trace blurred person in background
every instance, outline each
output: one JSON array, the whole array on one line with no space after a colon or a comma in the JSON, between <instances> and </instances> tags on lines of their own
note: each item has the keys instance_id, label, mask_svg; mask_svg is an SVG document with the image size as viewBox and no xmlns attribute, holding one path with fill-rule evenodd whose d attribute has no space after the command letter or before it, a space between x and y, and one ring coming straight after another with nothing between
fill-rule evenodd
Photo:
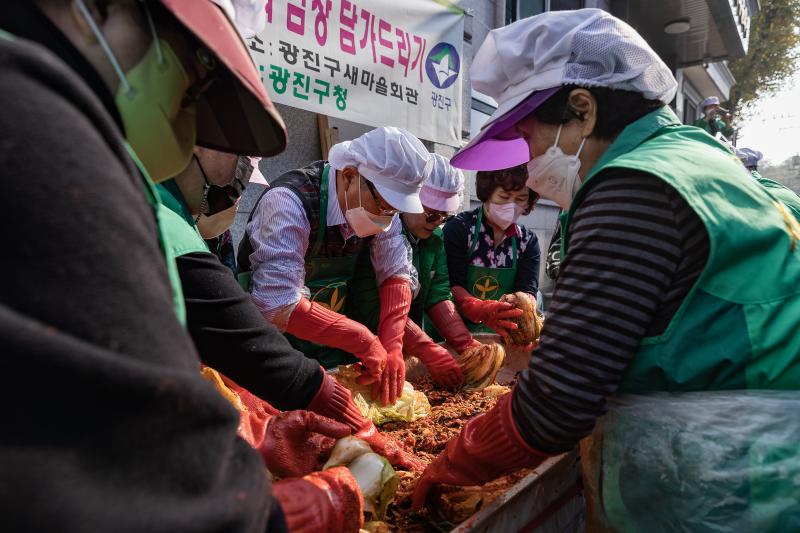
<instances>
[{"instance_id":1,"label":"blurred person in background","mask_svg":"<svg viewBox=\"0 0 800 533\"><path fill-rule=\"evenodd\" d=\"M732 122L732 116L729 111L721 107L719 98L715 96L707 97L702 103L701 108L703 115L695 121L694 126L698 127L703 129L711 135L716 136L720 132L727 140L732 141L735 131L731 124Z\"/></svg>"},{"instance_id":2,"label":"blurred person in background","mask_svg":"<svg viewBox=\"0 0 800 533\"><path fill-rule=\"evenodd\" d=\"M759 173L758 168L759 163L763 158L763 154L759 151L748 148L736 149L736 155L755 180L766 189L788 209L796 220L800 221L800 197L790 189L782 184L773 180L766 178Z\"/></svg>"}]
</instances>

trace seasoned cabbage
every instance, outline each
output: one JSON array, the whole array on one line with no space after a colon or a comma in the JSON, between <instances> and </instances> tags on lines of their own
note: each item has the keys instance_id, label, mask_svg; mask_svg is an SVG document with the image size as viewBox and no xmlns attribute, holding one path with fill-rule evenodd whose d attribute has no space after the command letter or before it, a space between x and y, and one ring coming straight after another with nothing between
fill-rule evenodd
<instances>
[{"instance_id":1,"label":"seasoned cabbage","mask_svg":"<svg viewBox=\"0 0 800 533\"><path fill-rule=\"evenodd\" d=\"M464 390L480 390L494 383L498 373L503 365L505 358L505 350L501 345L494 343L481 345L464 351L457 359L460 365L464 379Z\"/></svg>"},{"instance_id":2,"label":"seasoned cabbage","mask_svg":"<svg viewBox=\"0 0 800 533\"><path fill-rule=\"evenodd\" d=\"M501 297L501 301L511 303L516 307L523 310L523 314L519 318L510 319L519 327L515 330L510 330L509 335L506 339L506 343L517 345L528 345L538 340L544 321L543 317L539 314L535 299L530 294L523 292L516 292L511 294L507 294Z\"/></svg>"},{"instance_id":3,"label":"seasoned cabbage","mask_svg":"<svg viewBox=\"0 0 800 533\"><path fill-rule=\"evenodd\" d=\"M370 419L377 426L394 421L400 421L413 422L430 414L430 405L424 393L415 390L409 382L404 383L402 394L393 405L381 406L379 401L373 401L371 394L371 386L358 384L355 379L360 375L357 369L352 366L340 366L334 377L344 386L352 392L353 399L363 416Z\"/></svg>"}]
</instances>

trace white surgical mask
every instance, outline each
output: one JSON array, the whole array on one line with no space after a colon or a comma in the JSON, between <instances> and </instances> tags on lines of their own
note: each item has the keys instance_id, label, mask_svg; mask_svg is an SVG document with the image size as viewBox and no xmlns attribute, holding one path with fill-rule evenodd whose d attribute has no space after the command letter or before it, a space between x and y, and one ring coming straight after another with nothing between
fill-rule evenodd
<instances>
[{"instance_id":1,"label":"white surgical mask","mask_svg":"<svg viewBox=\"0 0 800 533\"><path fill-rule=\"evenodd\" d=\"M358 187L359 207L351 209L348 208L346 191L345 194L345 205L346 203L345 217L349 225L358 237L362 238L374 235L378 233L387 231L391 225L394 215L384 216L376 215L369 212L361 206L361 198L360 187L361 179L359 176L358 181Z\"/></svg>"},{"instance_id":2,"label":"white surgical mask","mask_svg":"<svg viewBox=\"0 0 800 533\"><path fill-rule=\"evenodd\" d=\"M577 153L573 155L565 155L558 145L562 129L560 125L554 144L545 153L531 160L527 164L528 177L527 186L542 196L555 202L563 209L568 209L581 183L579 172L581 165L579 157L586 139L582 140Z\"/></svg>"},{"instance_id":3,"label":"white surgical mask","mask_svg":"<svg viewBox=\"0 0 800 533\"><path fill-rule=\"evenodd\" d=\"M496 203L488 202L484 204L484 210L489 220L496 225L504 230L516 222L524 209L514 202L500 204Z\"/></svg>"}]
</instances>

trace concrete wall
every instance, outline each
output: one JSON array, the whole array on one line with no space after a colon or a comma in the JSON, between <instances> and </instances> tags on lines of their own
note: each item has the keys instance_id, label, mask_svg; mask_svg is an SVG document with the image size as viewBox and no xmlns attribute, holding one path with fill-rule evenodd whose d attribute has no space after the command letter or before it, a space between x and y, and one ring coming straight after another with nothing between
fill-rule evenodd
<instances>
[{"instance_id":1,"label":"concrete wall","mask_svg":"<svg viewBox=\"0 0 800 533\"><path fill-rule=\"evenodd\" d=\"M317 117L315 113L276 104L278 110L285 121L289 135L289 142L287 150L274 157L262 159L259 167L268 182L289 170L305 166L312 162L320 159L320 147ZM234 241L237 245L243 234L245 226L253 205L265 188L260 185L249 185L246 189L240 203L232 230Z\"/></svg>"}]
</instances>

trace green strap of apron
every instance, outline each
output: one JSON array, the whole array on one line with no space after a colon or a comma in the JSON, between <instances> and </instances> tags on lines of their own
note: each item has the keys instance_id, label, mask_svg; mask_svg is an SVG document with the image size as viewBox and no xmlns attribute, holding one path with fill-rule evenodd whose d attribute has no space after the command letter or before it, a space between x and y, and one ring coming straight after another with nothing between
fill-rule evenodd
<instances>
[{"instance_id":1,"label":"green strap of apron","mask_svg":"<svg viewBox=\"0 0 800 533\"><path fill-rule=\"evenodd\" d=\"M478 214L476 224L473 235L473 241L468 256L468 264L471 260L471 257L477 245L483 220L483 207L480 207ZM512 267L516 272L517 264L517 239L515 235L512 239Z\"/></svg>"},{"instance_id":2,"label":"green strap of apron","mask_svg":"<svg viewBox=\"0 0 800 533\"><path fill-rule=\"evenodd\" d=\"M163 219L169 212L161 201L155 185L137 155L129 144L125 142L126 149L138 168L145 186L145 193L154 213L157 227L159 242L165 261L173 297L173 306L177 317L181 324L186 325L186 312L181 283L172 247L163 226Z\"/></svg>"},{"instance_id":3,"label":"green strap of apron","mask_svg":"<svg viewBox=\"0 0 800 533\"><path fill-rule=\"evenodd\" d=\"M320 210L318 227L314 245L312 249L312 256L317 256L323 244L327 228L327 216L328 194L329 187L328 184L330 165L326 164L324 167L321 179L320 188Z\"/></svg>"}]
</instances>

